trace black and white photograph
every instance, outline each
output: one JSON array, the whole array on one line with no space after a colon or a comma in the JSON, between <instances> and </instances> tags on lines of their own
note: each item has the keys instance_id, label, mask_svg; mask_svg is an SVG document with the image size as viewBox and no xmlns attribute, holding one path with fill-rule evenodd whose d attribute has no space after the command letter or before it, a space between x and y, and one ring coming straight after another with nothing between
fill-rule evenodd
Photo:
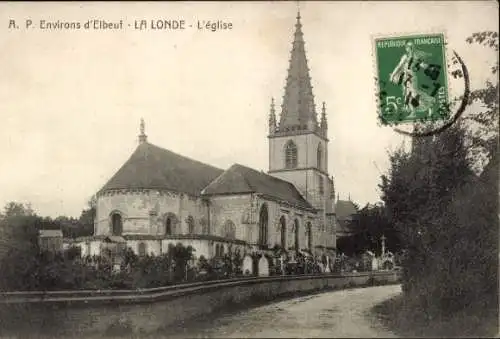
<instances>
[{"instance_id":1,"label":"black and white photograph","mask_svg":"<svg viewBox=\"0 0 500 339\"><path fill-rule=\"evenodd\" d=\"M499 211L498 1L465 1L316 1L0 2L0 338L499 338Z\"/></svg>"}]
</instances>

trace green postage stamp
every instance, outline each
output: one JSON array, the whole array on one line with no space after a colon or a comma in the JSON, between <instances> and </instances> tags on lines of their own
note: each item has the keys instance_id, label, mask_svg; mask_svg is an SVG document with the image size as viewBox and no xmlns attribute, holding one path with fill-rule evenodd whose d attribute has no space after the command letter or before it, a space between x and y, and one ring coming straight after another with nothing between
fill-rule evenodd
<instances>
[{"instance_id":1,"label":"green postage stamp","mask_svg":"<svg viewBox=\"0 0 500 339\"><path fill-rule=\"evenodd\" d=\"M375 38L374 44L376 61L377 73L379 117L382 123L387 125L398 124L408 122L446 120L449 116L447 72L445 49L445 38L443 34L418 35Z\"/></svg>"}]
</instances>

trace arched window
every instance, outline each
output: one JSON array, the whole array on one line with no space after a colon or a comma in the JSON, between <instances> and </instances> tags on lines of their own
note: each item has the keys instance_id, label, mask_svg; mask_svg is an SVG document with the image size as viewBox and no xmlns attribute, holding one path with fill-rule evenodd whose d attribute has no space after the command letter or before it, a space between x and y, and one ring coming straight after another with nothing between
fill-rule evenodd
<instances>
[{"instance_id":1,"label":"arched window","mask_svg":"<svg viewBox=\"0 0 500 339\"><path fill-rule=\"evenodd\" d=\"M288 168L296 168L298 163L297 156L297 147L294 142L291 140L286 144L285 151L285 167Z\"/></svg>"},{"instance_id":2,"label":"arched window","mask_svg":"<svg viewBox=\"0 0 500 339\"><path fill-rule=\"evenodd\" d=\"M295 250L298 251L299 249L299 223L298 219L295 219L294 225L295 231Z\"/></svg>"},{"instance_id":3,"label":"arched window","mask_svg":"<svg viewBox=\"0 0 500 339\"><path fill-rule=\"evenodd\" d=\"M306 228L307 236L307 245L309 250L312 250L312 226L310 222L308 222L307 225L307 230Z\"/></svg>"},{"instance_id":4,"label":"arched window","mask_svg":"<svg viewBox=\"0 0 500 339\"><path fill-rule=\"evenodd\" d=\"M234 223L230 220L227 220L223 228L223 234L222 236L229 239L235 239L236 228Z\"/></svg>"},{"instance_id":5,"label":"arched window","mask_svg":"<svg viewBox=\"0 0 500 339\"><path fill-rule=\"evenodd\" d=\"M208 229L208 223L206 219L205 218L201 218L200 220L201 230L202 234L209 234Z\"/></svg>"},{"instance_id":6,"label":"arched window","mask_svg":"<svg viewBox=\"0 0 500 339\"><path fill-rule=\"evenodd\" d=\"M165 235L171 235L173 234L172 225L172 218L168 216L165 222Z\"/></svg>"},{"instance_id":7,"label":"arched window","mask_svg":"<svg viewBox=\"0 0 500 339\"><path fill-rule=\"evenodd\" d=\"M113 213L111 217L112 229L112 235L119 236L121 236L123 231L123 229L122 216L118 213Z\"/></svg>"},{"instance_id":8,"label":"arched window","mask_svg":"<svg viewBox=\"0 0 500 339\"><path fill-rule=\"evenodd\" d=\"M192 216L188 216L187 220L186 220L188 228L188 234L194 234L195 232L195 227L194 218Z\"/></svg>"},{"instance_id":9,"label":"arched window","mask_svg":"<svg viewBox=\"0 0 500 339\"><path fill-rule=\"evenodd\" d=\"M216 244L215 247L215 256L218 257L222 257L224 254L224 246L221 244Z\"/></svg>"},{"instance_id":10,"label":"arched window","mask_svg":"<svg viewBox=\"0 0 500 339\"><path fill-rule=\"evenodd\" d=\"M323 165L323 152L321 143L319 143L317 149L317 167L318 169L322 169Z\"/></svg>"},{"instance_id":11,"label":"arched window","mask_svg":"<svg viewBox=\"0 0 500 339\"><path fill-rule=\"evenodd\" d=\"M268 211L267 204L264 203L261 208L259 216L259 242L258 240L259 245L263 246L267 245L268 237Z\"/></svg>"},{"instance_id":12,"label":"arched window","mask_svg":"<svg viewBox=\"0 0 500 339\"><path fill-rule=\"evenodd\" d=\"M319 175L318 177L319 193L322 197L324 194L324 179L322 175Z\"/></svg>"},{"instance_id":13,"label":"arched window","mask_svg":"<svg viewBox=\"0 0 500 339\"><path fill-rule=\"evenodd\" d=\"M146 256L147 252L147 248L146 243L142 242L141 241L138 245L138 252L139 256L143 257Z\"/></svg>"},{"instance_id":14,"label":"arched window","mask_svg":"<svg viewBox=\"0 0 500 339\"><path fill-rule=\"evenodd\" d=\"M281 216L280 221L280 231L281 241L281 245L285 250L287 246L286 227L286 220L284 216Z\"/></svg>"}]
</instances>

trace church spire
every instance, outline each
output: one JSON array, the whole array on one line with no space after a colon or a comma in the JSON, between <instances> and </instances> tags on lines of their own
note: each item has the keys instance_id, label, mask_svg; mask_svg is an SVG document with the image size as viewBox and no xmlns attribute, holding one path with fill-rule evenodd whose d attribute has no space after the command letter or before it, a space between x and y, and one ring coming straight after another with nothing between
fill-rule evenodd
<instances>
[{"instance_id":1,"label":"church spire","mask_svg":"<svg viewBox=\"0 0 500 339\"><path fill-rule=\"evenodd\" d=\"M145 123L143 118L141 118L140 123L140 127L139 142L140 144L148 142L147 141L147 135L145 133Z\"/></svg>"},{"instance_id":2,"label":"church spire","mask_svg":"<svg viewBox=\"0 0 500 339\"><path fill-rule=\"evenodd\" d=\"M303 130L305 129L315 131L317 126L317 117L315 109L314 99L305 50L305 44L303 36L300 12L297 12L294 37L286 82L279 128L281 132L289 130Z\"/></svg>"},{"instance_id":3,"label":"church spire","mask_svg":"<svg viewBox=\"0 0 500 339\"><path fill-rule=\"evenodd\" d=\"M276 127L277 121L276 123L275 105L274 98L271 98L271 102L269 120L269 131L270 135L274 134L276 131Z\"/></svg>"}]
</instances>

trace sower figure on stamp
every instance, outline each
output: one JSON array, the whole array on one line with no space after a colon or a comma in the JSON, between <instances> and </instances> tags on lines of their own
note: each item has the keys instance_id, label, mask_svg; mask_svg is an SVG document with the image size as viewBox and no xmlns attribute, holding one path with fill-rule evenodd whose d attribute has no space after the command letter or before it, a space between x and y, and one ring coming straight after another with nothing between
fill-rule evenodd
<instances>
[{"instance_id":1,"label":"sower figure on stamp","mask_svg":"<svg viewBox=\"0 0 500 339\"><path fill-rule=\"evenodd\" d=\"M404 105L409 114L408 118L412 118L415 117L415 110L426 111L434 104L434 98L423 91L419 87L417 74L420 69L432 71L430 65L423 62L428 53L417 50L413 45L412 41L406 43L405 48L405 52L402 56L398 64L390 75L389 80L394 83L402 86L404 101Z\"/></svg>"}]
</instances>

